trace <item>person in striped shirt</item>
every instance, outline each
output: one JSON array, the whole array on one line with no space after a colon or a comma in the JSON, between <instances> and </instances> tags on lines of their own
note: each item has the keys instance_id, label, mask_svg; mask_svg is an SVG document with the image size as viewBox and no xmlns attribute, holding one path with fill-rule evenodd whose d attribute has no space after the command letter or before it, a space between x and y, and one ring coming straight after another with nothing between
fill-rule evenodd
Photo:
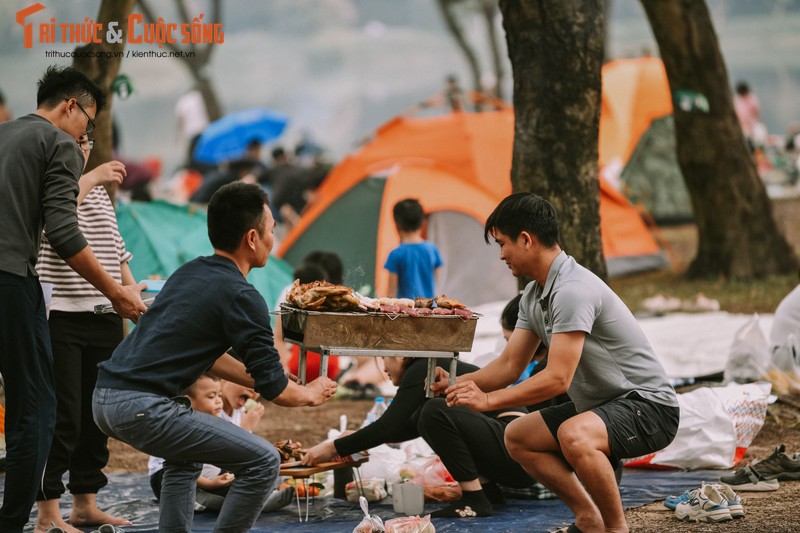
<instances>
[{"instance_id":1,"label":"person in striped shirt","mask_svg":"<svg viewBox=\"0 0 800 533\"><path fill-rule=\"evenodd\" d=\"M99 430L93 420L91 400L97 376L97 363L109 358L113 350L123 338L122 318L116 314L94 314L94 305L107 303L107 299L60 258L47 239L43 236L37 266L41 281L53 285L48 323L52 345L57 404L56 429L37 499L38 518L35 531L41 533L55 525L68 533L80 533L77 527L106 525L131 525L128 520L101 511L96 504L96 493L108 483L102 469L108 461L107 436ZM78 209L79 227L104 269L121 285L136 285L128 265L132 255L127 250L118 229L114 208L104 185L120 184L126 174L124 165L118 161L109 161L83 175L79 180ZM59 506L60 497L66 491L61 477L69 470L68 486L73 498L73 505L68 524L62 517ZM93 143L84 134L79 141L85 160L89 155Z\"/></svg>"}]
</instances>

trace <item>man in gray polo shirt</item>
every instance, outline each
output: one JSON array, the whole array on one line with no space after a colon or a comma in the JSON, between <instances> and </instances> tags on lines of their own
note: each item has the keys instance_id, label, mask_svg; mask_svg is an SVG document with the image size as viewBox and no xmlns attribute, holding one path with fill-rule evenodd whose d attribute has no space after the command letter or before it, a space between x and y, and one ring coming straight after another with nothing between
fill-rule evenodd
<instances>
[{"instance_id":1,"label":"man in gray polo shirt","mask_svg":"<svg viewBox=\"0 0 800 533\"><path fill-rule=\"evenodd\" d=\"M518 321L505 349L497 359L478 371L458 377L455 385L448 388L446 372L440 371L434 389L445 392L448 405L465 405L479 411L537 403L567 392L573 401L523 416L508 425L504 438L510 454L530 475L556 493L574 511L577 520L567 531L628 531L613 467L621 459L649 454L667 446L676 435L679 419L678 398L653 350L631 312L603 281L560 249L558 219L554 209L545 199L529 193L516 193L502 200L485 224L485 239L493 238L500 247L500 257L515 275L533 278L522 296ZM514 387L509 387L523 371L541 342L549 349L547 368Z\"/></svg>"},{"instance_id":2,"label":"man in gray polo shirt","mask_svg":"<svg viewBox=\"0 0 800 533\"><path fill-rule=\"evenodd\" d=\"M7 460L3 504L0 510L0 532L21 533L29 517L52 441L56 418L51 346L42 291L35 269L43 227L52 246L66 263L110 299L119 315L136 320L146 309L139 295L145 284L123 287L104 271L79 229L77 215L78 180L86 162L77 141L94 129L94 116L104 103L103 91L76 69L50 67L37 85L37 112L0 124L0 275L0 371L5 383Z\"/></svg>"}]
</instances>

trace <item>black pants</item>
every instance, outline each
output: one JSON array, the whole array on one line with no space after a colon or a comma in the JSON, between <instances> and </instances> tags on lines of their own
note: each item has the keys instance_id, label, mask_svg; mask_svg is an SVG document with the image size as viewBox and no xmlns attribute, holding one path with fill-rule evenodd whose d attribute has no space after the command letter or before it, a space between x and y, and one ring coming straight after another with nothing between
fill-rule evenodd
<instances>
[{"instance_id":1,"label":"black pants","mask_svg":"<svg viewBox=\"0 0 800 533\"><path fill-rule=\"evenodd\" d=\"M58 401L55 433L40 491L36 500L58 499L65 491L62 479L63 474L69 470L69 481L67 487L72 494L95 494L108 483L102 469L108 462L107 436L98 429L93 420L92 409L92 396L98 374L97 363L107 360L122 339L122 321L118 315L51 311L49 325L54 362L56 396Z\"/></svg>"},{"instance_id":2,"label":"black pants","mask_svg":"<svg viewBox=\"0 0 800 533\"><path fill-rule=\"evenodd\" d=\"M29 518L51 445L56 417L56 405L50 340L42 291L38 279L32 276L22 277L0 271L0 373L4 378L6 407L5 423L7 456L3 504L0 510L0 530L4 533L21 533Z\"/></svg>"},{"instance_id":3,"label":"black pants","mask_svg":"<svg viewBox=\"0 0 800 533\"><path fill-rule=\"evenodd\" d=\"M506 425L515 419L514 417L493 418L465 407L448 407L443 398L435 398L426 401L419 418L418 427L419 433L437 454L455 480L461 482L473 480L480 476L509 487L528 487L535 481L510 456L504 444L504 433Z\"/></svg>"}]
</instances>

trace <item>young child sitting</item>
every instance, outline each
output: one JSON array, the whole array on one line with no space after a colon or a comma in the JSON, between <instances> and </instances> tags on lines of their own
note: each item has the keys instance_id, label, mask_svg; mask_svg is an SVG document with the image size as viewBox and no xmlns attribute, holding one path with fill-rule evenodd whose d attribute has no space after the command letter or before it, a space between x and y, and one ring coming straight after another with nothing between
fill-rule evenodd
<instances>
[{"instance_id":1,"label":"young child sitting","mask_svg":"<svg viewBox=\"0 0 800 533\"><path fill-rule=\"evenodd\" d=\"M423 208L418 200L409 198L397 202L393 209L393 216L400 239L400 245L391 251L383 267L390 272L388 296L392 297L413 299L417 297L433 298L435 294L435 283L438 276L438 270L443 264L439 251L436 245L424 239L422 229L424 218Z\"/></svg>"},{"instance_id":2,"label":"young child sitting","mask_svg":"<svg viewBox=\"0 0 800 533\"><path fill-rule=\"evenodd\" d=\"M227 420L244 429L253 432L261 419L265 411L265 406L257 401L259 396L254 390L232 382L224 380L220 380L220 395L222 402L222 409L219 414L222 419Z\"/></svg>"},{"instance_id":3,"label":"young child sitting","mask_svg":"<svg viewBox=\"0 0 800 533\"><path fill-rule=\"evenodd\" d=\"M197 482L195 505L195 511L220 510L230 486L235 478L233 474L222 471L214 465L206 464ZM203 374L197 381L184 391L195 411L206 413L213 416L222 416L224 412L224 405L221 380L209 374ZM291 503L294 493L293 486L273 491L263 507L262 512L275 511ZM239 408L240 412L238 418L240 427L252 430L264 413L264 405L257 403L244 414L246 399ZM164 460L160 458L151 456L148 462L151 487L157 500L160 499ZM243 424L252 422L252 428ZM251 389L242 388L246 391Z\"/></svg>"}]
</instances>

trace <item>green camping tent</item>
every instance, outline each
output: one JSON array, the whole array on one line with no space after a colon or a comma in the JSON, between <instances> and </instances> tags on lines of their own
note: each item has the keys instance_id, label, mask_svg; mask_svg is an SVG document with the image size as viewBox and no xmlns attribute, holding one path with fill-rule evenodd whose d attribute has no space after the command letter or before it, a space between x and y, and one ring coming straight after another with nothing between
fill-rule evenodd
<instances>
[{"instance_id":1,"label":"green camping tent","mask_svg":"<svg viewBox=\"0 0 800 533\"><path fill-rule=\"evenodd\" d=\"M177 205L158 200L150 202L135 202L117 205L117 217L120 231L128 249L134 256L130 266L136 281L153 276L167 277L183 264L196 257L213 254L213 250L207 235L207 217L204 211L188 205ZM272 255L265 267L251 271L248 279L264 297L270 309L274 308L284 288L292 282L292 268L288 263Z\"/></svg>"},{"instance_id":2,"label":"green camping tent","mask_svg":"<svg viewBox=\"0 0 800 533\"><path fill-rule=\"evenodd\" d=\"M642 203L658 224L686 223L694 220L690 197L677 160L676 144L673 117L669 115L652 121L648 129L640 138L633 153L621 174L621 179L626 185L626 193L633 203Z\"/></svg>"}]
</instances>

